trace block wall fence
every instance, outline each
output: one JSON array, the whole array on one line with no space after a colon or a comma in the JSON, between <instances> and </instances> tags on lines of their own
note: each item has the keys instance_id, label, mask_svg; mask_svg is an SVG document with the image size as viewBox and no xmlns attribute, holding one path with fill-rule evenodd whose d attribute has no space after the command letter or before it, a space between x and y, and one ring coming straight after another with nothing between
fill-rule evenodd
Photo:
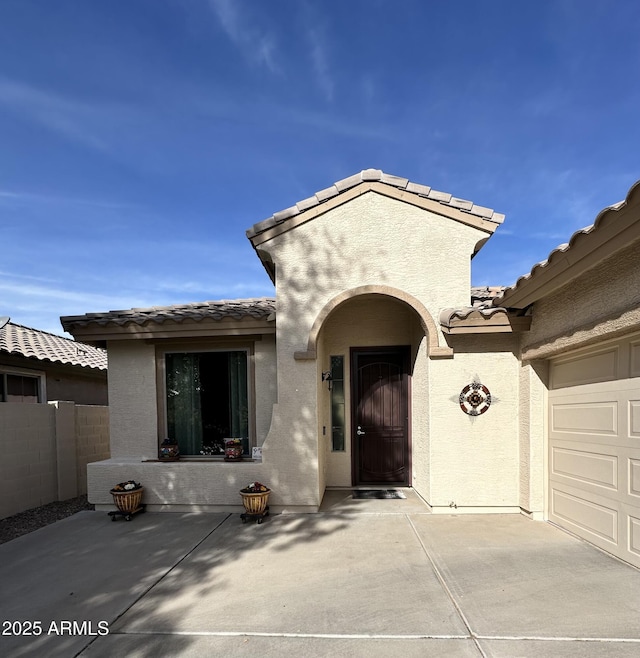
<instances>
[{"instance_id":1,"label":"block wall fence","mask_svg":"<svg viewBox=\"0 0 640 658\"><path fill-rule=\"evenodd\" d=\"M105 406L79 405L67 401L44 404L30 404L6 403L0 404L0 507L0 519L54 501L65 500L87 493L87 463L110 458L109 431L109 409Z\"/></svg>"}]
</instances>

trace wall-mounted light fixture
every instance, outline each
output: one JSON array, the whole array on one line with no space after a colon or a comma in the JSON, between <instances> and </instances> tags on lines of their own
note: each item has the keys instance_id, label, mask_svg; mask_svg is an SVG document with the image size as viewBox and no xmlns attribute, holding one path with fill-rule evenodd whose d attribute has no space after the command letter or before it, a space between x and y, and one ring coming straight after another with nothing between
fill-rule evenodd
<instances>
[{"instance_id":1,"label":"wall-mounted light fixture","mask_svg":"<svg viewBox=\"0 0 640 658\"><path fill-rule=\"evenodd\" d=\"M327 382L328 386L328 390L332 390L332 376L331 371L327 371L322 373L322 382Z\"/></svg>"}]
</instances>

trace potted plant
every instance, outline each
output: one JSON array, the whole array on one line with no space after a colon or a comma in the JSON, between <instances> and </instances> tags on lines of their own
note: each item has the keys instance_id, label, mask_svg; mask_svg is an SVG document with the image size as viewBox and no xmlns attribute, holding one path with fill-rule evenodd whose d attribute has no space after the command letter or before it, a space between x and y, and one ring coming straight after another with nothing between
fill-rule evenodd
<instances>
[{"instance_id":1,"label":"potted plant","mask_svg":"<svg viewBox=\"0 0 640 658\"><path fill-rule=\"evenodd\" d=\"M134 513L140 509L142 496L144 489L141 484L133 480L129 480L115 485L110 491L117 509L121 512L130 515Z\"/></svg>"},{"instance_id":2,"label":"potted plant","mask_svg":"<svg viewBox=\"0 0 640 658\"><path fill-rule=\"evenodd\" d=\"M241 461L242 459L243 452L242 439L225 439L225 461Z\"/></svg>"},{"instance_id":3,"label":"potted plant","mask_svg":"<svg viewBox=\"0 0 640 658\"><path fill-rule=\"evenodd\" d=\"M268 515L268 504L269 495L271 490L265 485L259 482L252 482L244 488L240 490L240 493L245 510L245 514L240 515L244 523L247 517L257 517L258 524L262 522L262 517Z\"/></svg>"},{"instance_id":4,"label":"potted plant","mask_svg":"<svg viewBox=\"0 0 640 658\"><path fill-rule=\"evenodd\" d=\"M179 447L176 441L167 437L162 443L159 450L159 460L164 461L176 461L180 459Z\"/></svg>"}]
</instances>

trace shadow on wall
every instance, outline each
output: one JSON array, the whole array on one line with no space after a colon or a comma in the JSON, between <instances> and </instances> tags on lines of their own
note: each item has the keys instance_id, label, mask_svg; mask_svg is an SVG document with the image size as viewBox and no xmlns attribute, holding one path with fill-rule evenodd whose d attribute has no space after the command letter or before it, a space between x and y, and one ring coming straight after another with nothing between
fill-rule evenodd
<instances>
[{"instance_id":1,"label":"shadow on wall","mask_svg":"<svg viewBox=\"0 0 640 658\"><path fill-rule=\"evenodd\" d=\"M387 283L387 273L377 263L395 267L389 260L389 255L383 247L375 255L375 261L368 260L363 253L355 260L353 244L348 248L345 240L337 238L331 230L331 221L323 216L314 220L316 232L313 242L301 243L301 236L288 233L281 238L282 243L274 250L278 293L277 306L278 403L274 405L271 426L263 445L263 460L272 470L270 487L319 506L321 494L324 490L326 447L319 429L319 411L316 406L321 403L321 374L330 367L320 352L316 359L294 360L294 352L306 352L311 328L324 306L338 294L363 283ZM283 255L293 252L291 262L283 261ZM265 251L269 253L269 243L265 244Z\"/></svg>"}]
</instances>

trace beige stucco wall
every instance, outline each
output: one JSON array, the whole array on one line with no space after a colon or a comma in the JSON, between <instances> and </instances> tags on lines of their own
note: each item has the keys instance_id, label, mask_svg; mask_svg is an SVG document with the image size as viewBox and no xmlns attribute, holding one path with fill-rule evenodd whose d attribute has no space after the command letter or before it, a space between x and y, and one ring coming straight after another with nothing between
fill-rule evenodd
<instances>
[{"instance_id":1,"label":"beige stucco wall","mask_svg":"<svg viewBox=\"0 0 640 658\"><path fill-rule=\"evenodd\" d=\"M544 467L546 415L548 376L548 364L544 361L520 363L519 372L519 468L519 504L522 509L530 513L535 519L543 518L544 506L545 476Z\"/></svg>"},{"instance_id":2,"label":"beige stucco wall","mask_svg":"<svg viewBox=\"0 0 640 658\"><path fill-rule=\"evenodd\" d=\"M273 404L277 401L276 343L274 335L266 335L255 342L254 349L255 394L256 412L256 444L261 447L270 428Z\"/></svg>"},{"instance_id":3,"label":"beige stucco wall","mask_svg":"<svg viewBox=\"0 0 640 658\"><path fill-rule=\"evenodd\" d=\"M581 277L565 286L555 293L535 303L533 309L533 318L530 332L523 336L523 351L528 358L538 358L549 356L631 331L640 324L640 269L638 265L638 254L640 250L640 243L636 242L626 248L613 258L604 261Z\"/></svg>"},{"instance_id":4,"label":"beige stucco wall","mask_svg":"<svg viewBox=\"0 0 640 658\"><path fill-rule=\"evenodd\" d=\"M476 245L487 233L370 192L264 244L275 264L277 274L278 410L265 444L270 458L279 459L278 448L286 444L279 427L296 427L296 438L304 457L293 479L310 481L316 477L319 484L318 505L322 495L321 454L326 458L326 485L348 487L351 483L350 453L330 453L330 430L323 436L322 427L330 427L328 394L318 396L318 412L306 403L316 395L322 371L328 369L330 354L347 353L350 346L410 344L414 358L412 389L413 486L435 506L446 506L518 509L519 500L518 379L517 339L507 336L484 338L459 337L456 344L462 349L451 359L428 360L424 334L414 311L381 295L366 299L353 298L332 311L321 329L317 360L294 360L294 351L305 351L311 329L322 309L341 293L366 285L377 285L405 292L423 304L434 319L443 308L470 304L470 257ZM460 391L477 373L501 400L486 415L471 422L455 401ZM439 344L446 346L445 338L439 334Z\"/></svg>"},{"instance_id":5,"label":"beige stucco wall","mask_svg":"<svg viewBox=\"0 0 640 658\"><path fill-rule=\"evenodd\" d=\"M519 508L519 468L518 415L519 407L517 339L510 334L456 336L450 340L455 352L454 360L431 360L429 372L431 487L428 500L434 508L458 509L463 508ZM460 408L458 397L464 386L477 379L489 388L493 401L488 411L477 417L467 416Z\"/></svg>"},{"instance_id":6,"label":"beige stucco wall","mask_svg":"<svg viewBox=\"0 0 640 658\"><path fill-rule=\"evenodd\" d=\"M369 192L265 243L263 247L272 257L276 265L278 352L286 360L293 351L305 349L310 330L320 310L339 293L368 284L388 286L407 292L425 305L435 319L442 308L468 305L470 301L470 258L478 241L487 237L485 232L373 192Z\"/></svg>"},{"instance_id":7,"label":"beige stucco wall","mask_svg":"<svg viewBox=\"0 0 640 658\"><path fill-rule=\"evenodd\" d=\"M109 366L109 379L111 455L118 458L135 457L143 459L156 459L158 452L158 432L156 386L155 346L140 340L112 341L108 342Z\"/></svg>"}]
</instances>

